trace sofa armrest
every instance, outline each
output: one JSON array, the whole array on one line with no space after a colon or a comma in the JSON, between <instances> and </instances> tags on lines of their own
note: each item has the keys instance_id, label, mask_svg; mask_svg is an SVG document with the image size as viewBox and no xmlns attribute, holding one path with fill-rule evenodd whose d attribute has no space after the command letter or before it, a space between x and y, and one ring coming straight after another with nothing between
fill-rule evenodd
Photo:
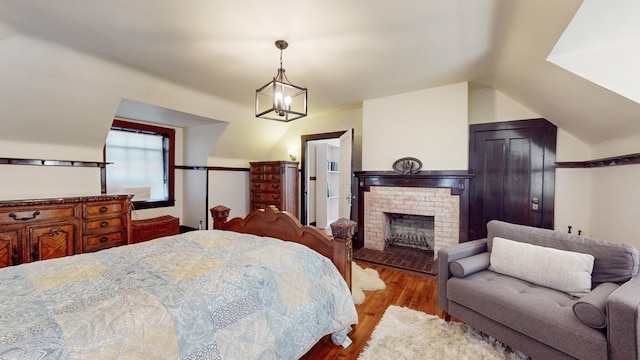
<instances>
[{"instance_id":1,"label":"sofa armrest","mask_svg":"<svg viewBox=\"0 0 640 360\"><path fill-rule=\"evenodd\" d=\"M640 339L639 341L640 327L639 311L640 305L640 275L635 277L623 284L610 295L607 304L607 315L609 323L607 327L607 335L609 344L610 358L614 360L623 359L640 359Z\"/></svg>"},{"instance_id":2,"label":"sofa armrest","mask_svg":"<svg viewBox=\"0 0 640 360\"><path fill-rule=\"evenodd\" d=\"M487 251L487 239L479 239L439 249L438 254L438 304L440 308L446 312L448 312L448 303L446 291L446 282L451 276L449 269L449 263L456 260L478 254Z\"/></svg>"}]
</instances>

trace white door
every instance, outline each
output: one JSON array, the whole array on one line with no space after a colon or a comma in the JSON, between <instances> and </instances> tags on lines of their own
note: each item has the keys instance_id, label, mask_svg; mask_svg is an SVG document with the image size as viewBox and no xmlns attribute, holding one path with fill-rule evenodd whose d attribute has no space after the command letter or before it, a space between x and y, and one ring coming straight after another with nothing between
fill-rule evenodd
<instances>
[{"instance_id":1,"label":"white door","mask_svg":"<svg viewBox=\"0 0 640 360\"><path fill-rule=\"evenodd\" d=\"M351 191L352 181L353 135L353 129L350 129L340 136L340 153L339 168L340 188L339 192L340 196L339 205L339 218L343 218L350 219L352 201L351 203L352 196Z\"/></svg>"}]
</instances>

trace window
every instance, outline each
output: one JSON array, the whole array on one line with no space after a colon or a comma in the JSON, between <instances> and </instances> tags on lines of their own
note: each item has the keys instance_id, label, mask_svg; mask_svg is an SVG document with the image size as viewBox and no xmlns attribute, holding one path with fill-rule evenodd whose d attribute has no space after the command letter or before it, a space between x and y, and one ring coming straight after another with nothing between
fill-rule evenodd
<instances>
[{"instance_id":1,"label":"window","mask_svg":"<svg viewBox=\"0 0 640 360\"><path fill-rule=\"evenodd\" d=\"M114 120L106 140L104 152L105 162L107 162L104 179L106 184L102 188L108 193L129 193L134 194L133 202L136 209L152 208L170 206L175 205L174 190L175 148L175 130L161 127L118 120Z\"/></svg>"}]
</instances>

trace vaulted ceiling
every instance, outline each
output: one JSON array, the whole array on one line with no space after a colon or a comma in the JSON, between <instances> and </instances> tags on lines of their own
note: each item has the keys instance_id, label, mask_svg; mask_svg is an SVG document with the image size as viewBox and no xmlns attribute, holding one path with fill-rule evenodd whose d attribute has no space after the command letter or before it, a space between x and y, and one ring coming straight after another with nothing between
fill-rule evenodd
<instances>
[{"instance_id":1,"label":"vaulted ceiling","mask_svg":"<svg viewBox=\"0 0 640 360\"><path fill-rule=\"evenodd\" d=\"M492 87L524 105L590 145L598 145L611 140L640 134L640 104L591 82L547 60L549 55L581 5L581 0L407 0L387 1L353 0L296 1L292 0L188 0L56 0L0 0L0 23L13 31L64 45L233 102L252 109L255 89L273 78L279 65L279 52L273 44L276 39L286 39L290 46L282 54L287 76L294 84L309 87L309 114L316 114L353 105L364 100L465 81L477 87Z\"/></svg>"}]
</instances>

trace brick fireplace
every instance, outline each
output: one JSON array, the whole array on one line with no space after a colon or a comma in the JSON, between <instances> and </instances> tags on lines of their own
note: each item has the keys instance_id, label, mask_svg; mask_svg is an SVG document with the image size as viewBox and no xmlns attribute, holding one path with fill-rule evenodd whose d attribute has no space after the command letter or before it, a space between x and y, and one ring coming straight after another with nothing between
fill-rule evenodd
<instances>
[{"instance_id":1,"label":"brick fireplace","mask_svg":"<svg viewBox=\"0 0 640 360\"><path fill-rule=\"evenodd\" d=\"M433 249L435 257L440 248L468 240L469 181L472 176L465 172L455 171L424 171L417 174L400 174L393 172L357 172L356 175L359 179L358 220L358 236L354 247L359 248L364 247L382 251L385 247L385 238L388 234L389 214L403 214L433 217Z\"/></svg>"},{"instance_id":2,"label":"brick fireplace","mask_svg":"<svg viewBox=\"0 0 640 360\"><path fill-rule=\"evenodd\" d=\"M364 207L364 231L366 235L364 247L382 251L385 247L386 240L389 213L413 215L432 216L434 220L434 240L433 245L434 255L442 247L459 243L459 196L451 196L451 190L447 188L382 187L378 186L372 186L369 192L365 192Z\"/></svg>"}]
</instances>

